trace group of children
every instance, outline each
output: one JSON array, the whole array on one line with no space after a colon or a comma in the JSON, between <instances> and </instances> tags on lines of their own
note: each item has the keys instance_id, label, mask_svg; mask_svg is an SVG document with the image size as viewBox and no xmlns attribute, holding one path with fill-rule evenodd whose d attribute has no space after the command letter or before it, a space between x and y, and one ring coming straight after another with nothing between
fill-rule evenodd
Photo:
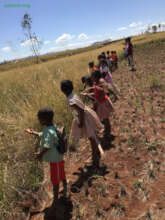
<instances>
[{"instance_id":1,"label":"group of children","mask_svg":"<svg viewBox=\"0 0 165 220\"><path fill-rule=\"evenodd\" d=\"M94 65L94 62L90 62L89 65L89 67L88 72L90 73L94 71L92 70L98 70L100 67L101 66L104 64L104 66L107 65L105 66L109 66L108 67L111 72L118 68L118 57L116 51L111 51L111 54L110 51L105 52L107 53L103 52L98 56L98 63L99 61L98 65Z\"/></svg>"},{"instance_id":2,"label":"group of children","mask_svg":"<svg viewBox=\"0 0 165 220\"><path fill-rule=\"evenodd\" d=\"M115 51L111 51L111 55L109 51L107 51L107 57L106 55L107 59L108 64L109 62L109 66L112 72L113 68L113 67L117 69L118 67L118 59L117 52Z\"/></svg>"},{"instance_id":3,"label":"group of children","mask_svg":"<svg viewBox=\"0 0 165 220\"><path fill-rule=\"evenodd\" d=\"M72 112L73 116L73 120L71 129L70 136L79 140L81 138L86 138L90 141L92 153L92 166L98 169L100 159L104 154L103 150L98 137L99 132L103 134L105 138L111 137L111 126L109 120L109 118L114 110L113 104L108 96L111 93L115 94L116 98L119 91L116 86L112 79L112 75L110 71L110 62L114 61L114 57L112 61L109 55L109 51L107 51L107 57L104 52L98 56L98 65L95 65L93 61L89 63L88 73L89 73L88 77L82 77L82 81L84 85L83 89L80 94L90 99L93 104L91 108L85 105L77 95L73 93L74 87L72 81L68 80L63 80L61 83L61 90L66 97L67 102ZM31 129L26 129L25 131L30 134L36 135L40 137L40 144L41 148L39 153L36 153L36 157L40 160L50 163L50 175L53 186L54 192L54 199L58 200L59 184L62 180L64 189L63 191L66 195L67 189L67 183L64 168L64 164L63 155L58 149L59 142L59 138L56 127L53 123L53 119L54 113L52 109L47 107L39 110L38 114L37 114L40 124L44 126L43 132L37 132ZM110 54L114 54L114 52Z\"/></svg>"}]
</instances>

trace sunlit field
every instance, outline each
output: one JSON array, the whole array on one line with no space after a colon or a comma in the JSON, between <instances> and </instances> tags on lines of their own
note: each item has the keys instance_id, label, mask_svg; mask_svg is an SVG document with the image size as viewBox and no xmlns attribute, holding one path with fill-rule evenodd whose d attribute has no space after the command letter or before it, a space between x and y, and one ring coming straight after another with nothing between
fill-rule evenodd
<instances>
[{"instance_id":1,"label":"sunlit field","mask_svg":"<svg viewBox=\"0 0 165 220\"><path fill-rule=\"evenodd\" d=\"M119 65L125 65L125 62L122 58L122 53L124 45L124 40L121 41L118 41L97 49L88 48L89 50L84 52L81 50L74 51L75 55L67 56L66 57L64 52L62 58L56 58L56 55L46 55L41 58L47 60L38 64L34 64L32 61L19 61L14 64L6 64L0 65L0 149L1 152L0 157L0 219L5 220L8 218L10 212L17 206L17 202L20 199L19 194L20 191L26 189L32 189L34 192L38 187L42 178L41 166L40 163L35 161L33 155L38 146L38 141L24 132L24 129L29 127L39 131L41 128L37 120L37 111L42 107L50 106L54 111L55 115L54 120L56 124L65 126L69 135L72 117L65 100L66 99L60 90L60 81L64 79L69 79L73 81L75 89L75 92L79 94L79 90L82 86L81 81L82 76L87 75L88 62L93 61L97 62L97 56L103 51L112 50L116 50L120 59ZM150 34L133 37L132 41L135 46L135 57L137 49L144 47L150 43L154 43L161 44L165 38L165 32L154 34ZM151 85L160 85L161 81L161 74L158 80L152 76L144 80ZM120 89L123 85L123 79L118 77L118 80L114 78L115 82ZM138 51L138 56L142 56L141 55ZM25 62L25 66L24 68L23 62Z\"/></svg>"}]
</instances>

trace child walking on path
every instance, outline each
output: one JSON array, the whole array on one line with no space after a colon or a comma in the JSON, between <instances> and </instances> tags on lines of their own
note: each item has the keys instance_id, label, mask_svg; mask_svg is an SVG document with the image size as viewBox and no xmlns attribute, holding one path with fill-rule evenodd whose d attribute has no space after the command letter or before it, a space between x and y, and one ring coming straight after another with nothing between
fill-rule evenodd
<instances>
[{"instance_id":1,"label":"child walking on path","mask_svg":"<svg viewBox=\"0 0 165 220\"><path fill-rule=\"evenodd\" d=\"M100 155L100 154L103 155L104 153L96 134L97 130L99 130L103 129L103 126L100 121L98 117L94 111L88 107L84 105L78 96L72 93L73 89L73 85L71 80L65 80L61 82L61 91L65 94L67 98L67 102L71 109L73 114L73 119L72 126L70 134L70 137L72 137L76 139L84 138L88 138L90 141L92 150L92 154L93 166L95 167L99 167Z\"/></svg>"},{"instance_id":2,"label":"child walking on path","mask_svg":"<svg viewBox=\"0 0 165 220\"><path fill-rule=\"evenodd\" d=\"M50 163L50 173L51 181L53 185L54 195L54 199L56 202L58 198L59 188L59 184L62 180L64 189L63 191L65 196L67 192L67 183L65 175L64 166L63 154L59 153L57 146L58 146L58 139L56 127L53 125L53 121L54 113L51 109L46 107L39 110L37 116L38 114L38 119L41 125L45 126L44 127L42 132L37 132L31 129L25 129L26 132L37 136L40 137L40 153L35 153L35 156L36 154L38 160Z\"/></svg>"}]
</instances>

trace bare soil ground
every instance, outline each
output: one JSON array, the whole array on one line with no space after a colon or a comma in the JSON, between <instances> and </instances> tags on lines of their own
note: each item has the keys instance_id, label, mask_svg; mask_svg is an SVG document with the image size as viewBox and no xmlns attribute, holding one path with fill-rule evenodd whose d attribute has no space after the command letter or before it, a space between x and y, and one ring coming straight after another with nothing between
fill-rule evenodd
<instances>
[{"instance_id":1,"label":"bare soil ground","mask_svg":"<svg viewBox=\"0 0 165 220\"><path fill-rule=\"evenodd\" d=\"M98 219L111 220L165 220L165 123L165 68L164 64L165 56L165 42L154 44L150 43L135 49L135 54L136 72L130 72L126 61L121 62L118 69L113 74L113 78L115 82L121 90L120 98L115 104L115 114L111 117L112 133L115 136L113 140L102 140L104 149L106 153L105 158L101 160L101 165L99 170L93 169L90 165L91 160L89 143L85 141L81 141L75 152L71 152L69 158L66 162L66 172L69 183L70 195L69 199L60 198L59 202L46 210L44 219L47 220L88 220L94 220Z\"/></svg>"}]
</instances>

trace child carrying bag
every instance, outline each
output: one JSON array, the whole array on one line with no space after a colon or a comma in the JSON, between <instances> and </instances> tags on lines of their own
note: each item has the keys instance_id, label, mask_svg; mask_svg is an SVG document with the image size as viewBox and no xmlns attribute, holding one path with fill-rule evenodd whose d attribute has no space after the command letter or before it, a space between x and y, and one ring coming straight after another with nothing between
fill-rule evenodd
<instances>
[{"instance_id":1,"label":"child carrying bag","mask_svg":"<svg viewBox=\"0 0 165 220\"><path fill-rule=\"evenodd\" d=\"M67 152L67 138L65 130L65 127L57 127L56 125L56 130L58 138L58 142L57 149L60 154L63 154Z\"/></svg>"}]
</instances>

